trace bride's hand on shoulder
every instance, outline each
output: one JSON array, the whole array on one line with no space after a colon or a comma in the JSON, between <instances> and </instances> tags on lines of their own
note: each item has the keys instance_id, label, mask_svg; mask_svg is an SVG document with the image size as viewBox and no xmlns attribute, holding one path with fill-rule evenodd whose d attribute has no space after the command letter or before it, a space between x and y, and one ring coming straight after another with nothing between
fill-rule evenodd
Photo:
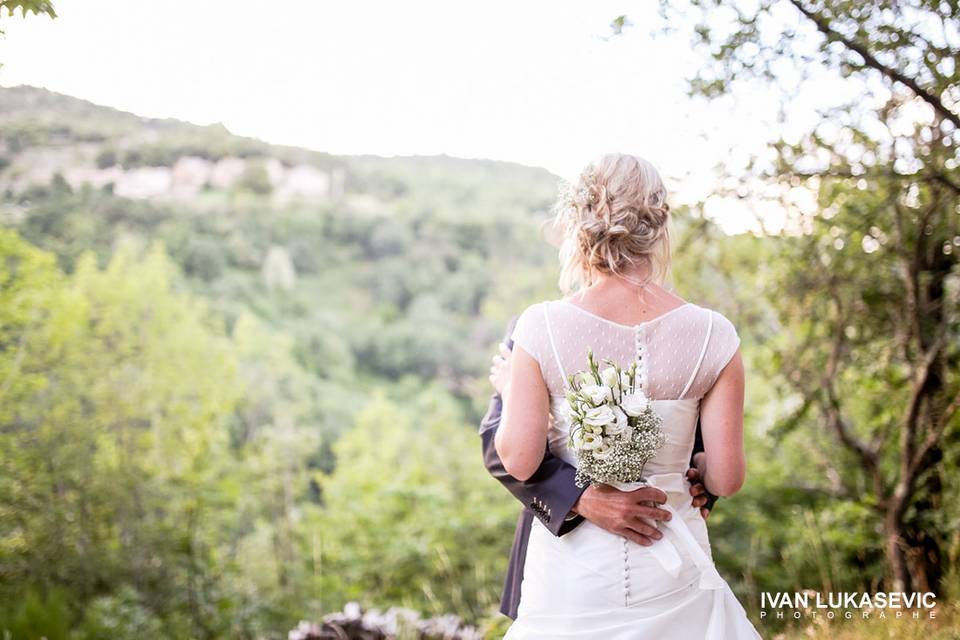
<instances>
[{"instance_id":1,"label":"bride's hand on shoulder","mask_svg":"<svg viewBox=\"0 0 960 640\"><path fill-rule=\"evenodd\" d=\"M499 353L493 356L490 371L489 379L496 392L502 395L506 387L510 377L511 350L502 341L499 345Z\"/></svg>"},{"instance_id":2,"label":"bride's hand on shoulder","mask_svg":"<svg viewBox=\"0 0 960 640\"><path fill-rule=\"evenodd\" d=\"M644 546L649 546L662 537L662 533L654 526L645 520L668 521L672 517L669 512L653 505L666 503L667 496L663 491L654 487L645 487L634 491L624 492L607 485L591 485L585 490L574 507L574 512L600 527L611 532L622 536Z\"/></svg>"}]
</instances>

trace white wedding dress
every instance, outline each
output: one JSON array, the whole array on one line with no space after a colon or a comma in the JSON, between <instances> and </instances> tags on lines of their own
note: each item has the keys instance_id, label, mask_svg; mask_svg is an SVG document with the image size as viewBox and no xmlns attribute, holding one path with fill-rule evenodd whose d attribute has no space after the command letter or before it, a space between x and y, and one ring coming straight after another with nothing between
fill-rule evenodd
<instances>
[{"instance_id":1,"label":"white wedding dress","mask_svg":"<svg viewBox=\"0 0 960 640\"><path fill-rule=\"evenodd\" d=\"M567 375L586 368L588 348L600 359L609 358L626 368L638 360L644 388L664 422L666 443L647 467L648 482L666 492L669 501L661 507L671 512L671 521L657 524L664 537L646 548L585 521L564 536L554 536L538 519L534 519L528 546L517 618L504 638L510 639L697 640L760 638L744 610L713 564L705 521L692 503L685 474L691 457L701 398L707 393L740 344L732 323L719 312L688 303L640 325L622 325L595 315L564 299L533 304L519 317L512 339L538 361L551 395L551 416L548 437L551 452L576 466L576 455L567 448L568 430L564 393Z\"/></svg>"}]
</instances>

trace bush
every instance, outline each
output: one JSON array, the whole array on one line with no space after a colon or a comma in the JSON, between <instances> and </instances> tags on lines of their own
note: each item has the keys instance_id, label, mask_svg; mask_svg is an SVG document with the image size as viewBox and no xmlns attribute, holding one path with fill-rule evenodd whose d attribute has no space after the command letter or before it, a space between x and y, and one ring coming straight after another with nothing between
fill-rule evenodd
<instances>
[{"instance_id":1,"label":"bush","mask_svg":"<svg viewBox=\"0 0 960 640\"><path fill-rule=\"evenodd\" d=\"M163 623L143 603L140 595L133 587L123 586L115 593L95 599L87 607L80 635L91 640L105 638L113 640L138 640L146 638L160 638L165 636Z\"/></svg>"}]
</instances>

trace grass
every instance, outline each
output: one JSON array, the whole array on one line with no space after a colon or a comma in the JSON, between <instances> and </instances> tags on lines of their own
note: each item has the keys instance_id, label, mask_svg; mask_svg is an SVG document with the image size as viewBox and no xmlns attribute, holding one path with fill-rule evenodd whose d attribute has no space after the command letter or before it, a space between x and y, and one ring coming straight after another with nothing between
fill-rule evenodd
<instances>
[{"instance_id":1,"label":"grass","mask_svg":"<svg viewBox=\"0 0 960 640\"><path fill-rule=\"evenodd\" d=\"M830 620L820 617L804 621L788 630L766 635L762 626L757 626L761 634L773 640L806 640L812 638L819 640L960 640L960 604L940 604L935 610L935 619L929 619L921 611L921 619L917 620L911 618L909 613L905 613L904 617L897 619L888 614L886 619L878 619L875 613L867 620L857 618L850 620Z\"/></svg>"}]
</instances>

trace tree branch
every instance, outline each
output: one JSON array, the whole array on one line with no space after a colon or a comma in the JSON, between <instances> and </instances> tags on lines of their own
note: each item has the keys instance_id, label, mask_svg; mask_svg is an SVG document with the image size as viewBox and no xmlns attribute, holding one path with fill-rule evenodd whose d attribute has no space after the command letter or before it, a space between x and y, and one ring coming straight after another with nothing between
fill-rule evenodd
<instances>
[{"instance_id":1,"label":"tree branch","mask_svg":"<svg viewBox=\"0 0 960 640\"><path fill-rule=\"evenodd\" d=\"M933 345L926 351L914 375L914 379L904 425L904 429L907 436L904 454L908 460L914 460L914 437L917 432L921 401L926 397L927 386L932 370L933 365L939 356L943 345L943 336L941 335L935 340Z\"/></svg>"},{"instance_id":2,"label":"tree branch","mask_svg":"<svg viewBox=\"0 0 960 640\"><path fill-rule=\"evenodd\" d=\"M937 423L931 430L911 461L909 471L913 478L918 474L925 459L934 447L938 444L951 420L960 410L960 392L959 390L952 400L945 409Z\"/></svg>"},{"instance_id":3,"label":"tree branch","mask_svg":"<svg viewBox=\"0 0 960 640\"><path fill-rule=\"evenodd\" d=\"M798 0L789 0L803 15L812 21L820 32L824 34L829 41L840 42L848 49L858 54L864 61L865 65L879 72L891 80L907 87L917 96L929 104L956 127L960 130L960 117L945 106L939 96L933 94L921 87L914 79L907 76L898 70L881 63L865 46L848 38L833 29L828 21L814 12L808 9Z\"/></svg>"},{"instance_id":4,"label":"tree branch","mask_svg":"<svg viewBox=\"0 0 960 640\"><path fill-rule=\"evenodd\" d=\"M877 453L854 435L841 414L839 398L834 387L834 381L838 372L843 340L843 334L842 307L840 301L836 300L838 308L837 328L822 381L823 388L826 392L827 400L826 414L827 422L842 444L855 453L859 457L864 468L871 471L877 467Z\"/></svg>"}]
</instances>

